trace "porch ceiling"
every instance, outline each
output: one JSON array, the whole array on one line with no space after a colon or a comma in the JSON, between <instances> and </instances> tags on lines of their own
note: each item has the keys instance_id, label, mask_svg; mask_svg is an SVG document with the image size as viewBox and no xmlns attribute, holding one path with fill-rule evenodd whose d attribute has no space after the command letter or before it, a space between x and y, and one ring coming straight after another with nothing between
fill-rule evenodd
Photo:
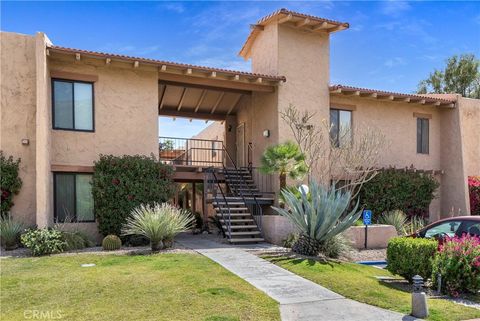
<instances>
[{"instance_id":1,"label":"porch ceiling","mask_svg":"<svg viewBox=\"0 0 480 321\"><path fill-rule=\"evenodd\" d=\"M250 92L235 89L219 88L208 86L198 86L181 83L160 81L158 89L159 91L159 100L158 109L159 115L177 117L213 120L224 120L227 115L235 114L238 103L244 94L249 96Z\"/></svg>"}]
</instances>

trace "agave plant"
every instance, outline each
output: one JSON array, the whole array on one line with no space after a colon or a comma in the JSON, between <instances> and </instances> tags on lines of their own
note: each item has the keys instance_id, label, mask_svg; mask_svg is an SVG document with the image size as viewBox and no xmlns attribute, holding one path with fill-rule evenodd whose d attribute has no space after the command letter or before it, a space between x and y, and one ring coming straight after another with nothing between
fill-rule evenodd
<instances>
[{"instance_id":1,"label":"agave plant","mask_svg":"<svg viewBox=\"0 0 480 321\"><path fill-rule=\"evenodd\" d=\"M403 211L399 210L394 210L382 214L378 219L378 223L386 225L391 225L395 228L398 235L400 236L404 234L405 234L405 227L407 223L407 217L405 213Z\"/></svg>"},{"instance_id":2,"label":"agave plant","mask_svg":"<svg viewBox=\"0 0 480 321\"><path fill-rule=\"evenodd\" d=\"M160 204L156 203L152 205L141 205L132 210L131 214L122 228L122 235L141 235L147 237L150 241L152 251L157 251L165 247L165 243L170 243L178 233L183 232L192 227L195 217L188 211L181 210L169 204L165 203Z\"/></svg>"},{"instance_id":3,"label":"agave plant","mask_svg":"<svg viewBox=\"0 0 480 321\"><path fill-rule=\"evenodd\" d=\"M309 197L303 192L300 199L292 192L288 190L283 190L282 195L288 208L282 208L272 207L276 212L290 220L290 222L296 226L300 232L299 238L292 248L293 251L301 254L313 256L318 254L324 244L335 236L344 231L358 220L361 214L361 210L358 210L358 201L353 210L347 211L351 200L351 194L347 191L336 190L334 186L327 188L313 182L309 186Z\"/></svg>"},{"instance_id":4,"label":"agave plant","mask_svg":"<svg viewBox=\"0 0 480 321\"><path fill-rule=\"evenodd\" d=\"M8 217L9 218L0 218L0 239L3 246L4 244L5 250L12 250L18 247L20 235L25 228L23 224L15 221Z\"/></svg>"}]
</instances>

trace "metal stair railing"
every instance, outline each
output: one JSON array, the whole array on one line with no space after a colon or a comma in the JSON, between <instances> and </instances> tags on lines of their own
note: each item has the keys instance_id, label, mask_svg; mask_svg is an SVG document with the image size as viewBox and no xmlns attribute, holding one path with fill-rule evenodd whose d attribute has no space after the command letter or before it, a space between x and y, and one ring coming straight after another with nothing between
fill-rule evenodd
<instances>
[{"instance_id":1,"label":"metal stair railing","mask_svg":"<svg viewBox=\"0 0 480 321\"><path fill-rule=\"evenodd\" d=\"M210 167L206 169L207 177L207 192L210 190L212 194L213 200L217 203L221 216L226 227L226 235L228 239L232 239L231 230L231 214L230 207L224 193L219 180L215 172L215 167ZM225 203L225 207L228 211L228 215L227 220L225 217L224 208L220 206L219 199L217 196L217 189L214 188L215 183L220 191L220 193L222 198ZM223 230L223 223L222 228Z\"/></svg>"},{"instance_id":2,"label":"metal stair railing","mask_svg":"<svg viewBox=\"0 0 480 321\"><path fill-rule=\"evenodd\" d=\"M263 210L256 197L253 191L250 196L253 197L254 202L254 206L251 207L251 213L262 236L263 235L262 226ZM222 143L222 147L224 151L224 153L227 157L230 162L233 166L238 177L240 177L242 181L242 185L248 187L247 183L244 177L240 173L238 168L230 155L228 151ZM243 190L232 189L229 185L226 178L225 180L226 184L232 192L233 191L239 192L240 196L247 207L250 208L250 203L248 203L242 191ZM225 160L224 158L223 167L224 175L227 175L227 169L225 165ZM260 218L257 220L257 216Z\"/></svg>"}]
</instances>

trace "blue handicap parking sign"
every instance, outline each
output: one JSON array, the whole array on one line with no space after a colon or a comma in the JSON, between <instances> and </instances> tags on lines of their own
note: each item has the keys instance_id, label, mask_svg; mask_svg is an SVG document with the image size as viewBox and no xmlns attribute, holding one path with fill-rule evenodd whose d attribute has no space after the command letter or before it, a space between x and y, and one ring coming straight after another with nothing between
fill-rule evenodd
<instances>
[{"instance_id":1,"label":"blue handicap parking sign","mask_svg":"<svg viewBox=\"0 0 480 321\"><path fill-rule=\"evenodd\" d=\"M363 213L363 221L364 225L370 225L371 223L372 215L372 211L370 210L364 210Z\"/></svg>"}]
</instances>

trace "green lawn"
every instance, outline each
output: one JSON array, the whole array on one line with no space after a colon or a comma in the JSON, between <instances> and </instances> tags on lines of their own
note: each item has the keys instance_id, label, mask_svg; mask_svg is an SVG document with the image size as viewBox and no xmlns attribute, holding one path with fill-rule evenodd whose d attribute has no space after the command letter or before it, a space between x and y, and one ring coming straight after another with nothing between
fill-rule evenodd
<instances>
[{"instance_id":1,"label":"green lawn","mask_svg":"<svg viewBox=\"0 0 480 321\"><path fill-rule=\"evenodd\" d=\"M393 276L387 271L372 267L351 263L334 263L336 262L323 263L313 260L285 258L286 257L264 257L280 266L296 274L308 279L344 296L355 300L402 313L409 314L411 305L411 294L384 284L377 280L374 276ZM444 321L464 320L476 318L480 318L480 310L475 309L455 304L445 300L437 299L429 299L428 303L430 311L430 316L427 320Z\"/></svg>"},{"instance_id":2,"label":"green lawn","mask_svg":"<svg viewBox=\"0 0 480 321\"><path fill-rule=\"evenodd\" d=\"M9 258L0 260L1 268L1 320L24 320L24 315L31 318L35 310L54 317L61 313L61 320L195 320L222 321L247 320L280 320L278 304L260 291L205 257L195 254L163 254L143 256L90 255L80 254L73 256L58 256L35 258ZM95 263L95 267L80 267L85 263Z\"/></svg>"}]
</instances>

